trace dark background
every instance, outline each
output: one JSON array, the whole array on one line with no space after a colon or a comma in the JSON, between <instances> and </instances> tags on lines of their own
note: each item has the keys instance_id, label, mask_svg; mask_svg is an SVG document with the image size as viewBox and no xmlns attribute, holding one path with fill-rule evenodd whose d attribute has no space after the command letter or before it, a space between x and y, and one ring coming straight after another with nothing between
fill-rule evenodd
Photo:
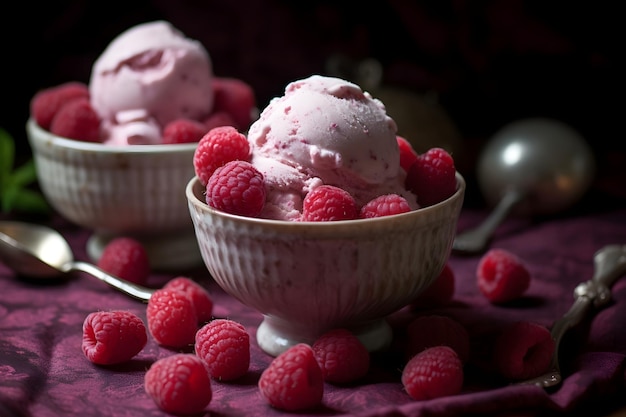
<instances>
[{"instance_id":1,"label":"dark background","mask_svg":"<svg viewBox=\"0 0 626 417\"><path fill-rule=\"evenodd\" d=\"M134 24L157 19L167 19L189 37L200 40L211 54L215 75L241 78L254 87L260 109L274 96L281 95L286 83L316 73L327 74L329 58L339 54L355 62L375 57L383 65L383 84L422 97L435 98L438 112L457 132L462 144L455 155L466 175L470 177L474 159L483 142L504 124L524 117L543 116L560 119L578 130L593 147L599 161L599 185L616 181L626 166L624 120L623 16L618 12L620 2L570 1L374 1L372 6L360 1L286 1L275 0L225 1L113 0L105 2L91 1L64 1L17 5L1 13L0 38L2 63L0 125L15 137L20 157L27 158L30 152L24 130L30 99L37 90L73 80L88 82L92 62L115 36ZM443 123L427 115L422 123Z\"/></svg>"}]
</instances>

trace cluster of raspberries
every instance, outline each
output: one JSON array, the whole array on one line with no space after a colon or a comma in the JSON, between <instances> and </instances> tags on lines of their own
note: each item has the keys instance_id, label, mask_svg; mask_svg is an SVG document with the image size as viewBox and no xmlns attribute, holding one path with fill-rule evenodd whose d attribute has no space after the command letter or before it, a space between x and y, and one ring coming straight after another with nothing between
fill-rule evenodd
<instances>
[{"instance_id":1,"label":"cluster of raspberries","mask_svg":"<svg viewBox=\"0 0 626 417\"><path fill-rule=\"evenodd\" d=\"M30 114L40 127L62 137L87 142L102 142L100 133L101 119L90 103L90 97L88 86L82 82L72 81L38 91L30 101ZM180 119L173 120L163 127L162 136L162 144L170 144L198 142L201 137L212 128L225 125L234 126L245 131L252 121L256 100L251 86L239 79L233 78L215 77L213 81L214 99L214 109L204 120Z\"/></svg>"},{"instance_id":2,"label":"cluster of raspberries","mask_svg":"<svg viewBox=\"0 0 626 417\"><path fill-rule=\"evenodd\" d=\"M251 217L258 217L264 208L266 197L266 189L263 174L250 163L250 148L247 138L233 126L223 126L211 129L200 140L194 154L194 170L200 182L206 189L206 201L209 206L228 213ZM433 148L422 154L418 154L404 137L396 136L400 151L401 166L407 173L405 187L416 195L418 204L422 207L433 205L453 195L456 190L456 171L453 158L447 151L441 148ZM312 190L304 197L301 221L327 221L348 220L378 217L403 213L411 210L410 205L403 196L396 194L381 195L359 208L352 196L340 187L332 185L321 185Z\"/></svg>"},{"instance_id":3,"label":"cluster of raspberries","mask_svg":"<svg viewBox=\"0 0 626 417\"><path fill-rule=\"evenodd\" d=\"M247 374L250 363L250 337L243 325L233 320L212 317L213 302L207 290L189 278L180 276L171 280L162 288L154 292L146 308L147 327L137 314L127 311L100 311L89 314L83 324L83 352L91 362L104 366L129 361L145 347L149 333L158 344L173 349L184 350L193 345L193 353L176 353L153 362L145 376L145 391L162 410L175 414L190 414L202 412L212 400L212 381L234 381ZM437 279L408 306L419 314L405 328L405 363L401 375L401 382L407 394L414 400L425 400L458 394L464 385L464 366L470 358L470 336L463 324L448 316L426 313L428 309L444 306L452 300L455 287L455 272L446 264ZM367 375L370 367L370 354L358 338L345 328L336 328L324 333L311 345L301 343L291 347L271 361L259 378L258 385L261 395L272 407L287 411L296 411L314 408L323 402L325 383L339 385L357 383ZM505 380L516 381L534 377L547 370L555 347L547 327L527 321L518 321L505 326L494 338L491 355L494 367ZM503 304L520 298L530 285L530 275L522 260L504 249L492 249L481 257L476 271L477 285L482 294L493 304ZM104 269L117 272L133 282L140 282L147 269L140 244L128 238L118 238L106 247L99 264Z\"/></svg>"},{"instance_id":4,"label":"cluster of raspberries","mask_svg":"<svg viewBox=\"0 0 626 417\"><path fill-rule=\"evenodd\" d=\"M207 290L189 277L180 276L171 280L162 288L155 291L149 300L146 309L147 327L137 314L126 310L99 311L88 314L83 324L82 350L90 361L99 365L113 365L129 361L144 348L149 334L159 345L181 351L193 345L193 353L176 353L160 359L153 363L146 373L144 383L146 392L162 410L175 414L192 414L201 412L212 400L212 380L231 381L242 377L248 372L250 361L250 337L243 325L233 320L212 317L213 303ZM276 358L263 373L259 381L260 390L270 404L280 409L295 410L312 406L321 401L324 381L331 383L348 383L363 377L369 369L369 352L356 336L344 329L334 329L321 336L312 346L303 344L293 348ZM293 379L290 384L284 377Z\"/></svg>"}]
</instances>

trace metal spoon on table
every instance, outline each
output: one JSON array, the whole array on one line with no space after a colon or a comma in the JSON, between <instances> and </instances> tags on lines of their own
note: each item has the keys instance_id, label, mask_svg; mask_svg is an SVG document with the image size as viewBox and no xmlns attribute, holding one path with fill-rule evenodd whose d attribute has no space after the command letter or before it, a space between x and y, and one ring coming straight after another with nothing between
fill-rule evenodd
<instances>
[{"instance_id":1,"label":"metal spoon on table","mask_svg":"<svg viewBox=\"0 0 626 417\"><path fill-rule=\"evenodd\" d=\"M140 286L109 274L92 264L74 260L72 251L67 241L55 230L45 226L28 223L12 221L0 221L0 260L19 274L37 278L55 278L73 271L81 271L87 273L130 296L143 301L148 301L154 290Z\"/></svg>"},{"instance_id":2,"label":"metal spoon on table","mask_svg":"<svg viewBox=\"0 0 626 417\"><path fill-rule=\"evenodd\" d=\"M574 290L575 302L562 318L554 323L551 330L551 335L556 344L549 371L543 375L518 383L521 384L533 384L546 388L558 385L562 379L559 360L559 345L566 332L581 321L592 305L598 308L605 306L611 299L611 287L620 277L626 274L626 245L608 245L594 254L594 274L591 280L580 283Z\"/></svg>"},{"instance_id":3,"label":"metal spoon on table","mask_svg":"<svg viewBox=\"0 0 626 417\"><path fill-rule=\"evenodd\" d=\"M581 135L569 126L559 121L543 118L534 118L517 121L500 129L487 144L480 154L477 165L477 180L482 193L487 203L494 208L492 212L477 228L465 231L457 235L453 243L453 251L470 254L483 252L487 247L495 230L512 211L520 215L545 214L553 214L568 207L580 199L590 186L595 172L595 161L592 151Z\"/></svg>"}]
</instances>

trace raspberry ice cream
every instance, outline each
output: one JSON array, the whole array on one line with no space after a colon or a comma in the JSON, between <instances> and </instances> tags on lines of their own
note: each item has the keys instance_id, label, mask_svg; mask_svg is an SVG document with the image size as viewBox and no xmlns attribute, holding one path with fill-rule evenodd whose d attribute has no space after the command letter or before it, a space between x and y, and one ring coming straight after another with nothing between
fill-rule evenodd
<instances>
[{"instance_id":1,"label":"raspberry ice cream","mask_svg":"<svg viewBox=\"0 0 626 417\"><path fill-rule=\"evenodd\" d=\"M404 196L413 210L418 207L415 195L405 189L406 171L400 167L400 152L396 138L397 127L393 119L387 115L383 103L376 99L353 83L337 78L314 75L288 84L282 97L274 98L262 112L259 119L250 126L248 137L252 156L250 162L264 175L267 191L267 201L260 217L287 220L297 220L301 214L303 197L312 189L322 184L333 185L348 191L355 199L359 207L380 195L395 193Z\"/></svg>"},{"instance_id":2,"label":"raspberry ice cream","mask_svg":"<svg viewBox=\"0 0 626 417\"><path fill-rule=\"evenodd\" d=\"M187 38L169 23L164 21L157 21L137 25L122 33L110 43L93 65L89 86L92 106L102 119L102 128L105 143L120 144L148 144L160 142L162 129L169 122L179 118L203 120L212 112L214 103L212 62L209 55L200 42Z\"/></svg>"},{"instance_id":3,"label":"raspberry ice cream","mask_svg":"<svg viewBox=\"0 0 626 417\"><path fill-rule=\"evenodd\" d=\"M56 135L82 141L124 146L129 145L174 144L196 142L210 129L220 126L232 126L245 132L258 116L255 95L251 85L238 78L215 76L209 54L200 42L186 37L167 21L154 21L134 26L117 36L107 47L94 63L89 84L73 81L38 91L30 101L31 116L40 127ZM65 110L71 102L79 99L88 103L73 110Z\"/></svg>"}]
</instances>

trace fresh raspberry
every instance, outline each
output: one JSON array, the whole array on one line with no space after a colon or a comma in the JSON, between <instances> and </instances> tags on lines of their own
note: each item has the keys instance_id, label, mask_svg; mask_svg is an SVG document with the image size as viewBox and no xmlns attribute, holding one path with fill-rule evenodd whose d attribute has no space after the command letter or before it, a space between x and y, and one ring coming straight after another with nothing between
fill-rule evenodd
<instances>
[{"instance_id":1,"label":"fresh raspberry","mask_svg":"<svg viewBox=\"0 0 626 417\"><path fill-rule=\"evenodd\" d=\"M211 377L217 380L228 381L236 379L246 374L248 370L250 362L250 338L244 326L235 321L227 319L216 319L208 323L198 330L195 337L195 353L207 363L209 368Z\"/></svg>"},{"instance_id":2,"label":"fresh raspberry","mask_svg":"<svg viewBox=\"0 0 626 417\"><path fill-rule=\"evenodd\" d=\"M182 415L200 414L210 402L213 394L208 367L204 361L192 353L178 353L160 359L153 363L144 376L144 387L146 392L154 401L160 409L171 414Z\"/></svg>"},{"instance_id":3,"label":"fresh raspberry","mask_svg":"<svg viewBox=\"0 0 626 417\"><path fill-rule=\"evenodd\" d=\"M249 160L250 152L249 144L246 137L235 128L231 126L221 126L209 130L199 141L193 157L194 170L202 185L206 186L209 179L217 168L222 166L228 162L235 160Z\"/></svg>"},{"instance_id":4,"label":"fresh raspberry","mask_svg":"<svg viewBox=\"0 0 626 417\"><path fill-rule=\"evenodd\" d=\"M454 272L449 264L445 264L441 272L435 280L410 303L410 309L428 309L442 306L450 302L454 295L455 289L455 276Z\"/></svg>"},{"instance_id":5,"label":"fresh raspberry","mask_svg":"<svg viewBox=\"0 0 626 417\"><path fill-rule=\"evenodd\" d=\"M359 213L359 217L360 219L379 217L398 214L408 212L411 210L407 200L403 197L397 194L389 194L385 195L382 195L371 200L362 207Z\"/></svg>"},{"instance_id":6,"label":"fresh raspberry","mask_svg":"<svg viewBox=\"0 0 626 417\"><path fill-rule=\"evenodd\" d=\"M151 271L148 255L143 245L138 241L129 237L118 237L111 240L105 247L97 264L100 269L127 281L142 285L146 283Z\"/></svg>"},{"instance_id":7,"label":"fresh raspberry","mask_svg":"<svg viewBox=\"0 0 626 417\"><path fill-rule=\"evenodd\" d=\"M429 315L415 318L407 327L408 344L407 345L407 354L409 358L422 351L431 347L443 345L450 347L456 352L460 360L464 363L469 359L470 347L470 340L469 335L465 327L455 320L449 317L440 315Z\"/></svg>"},{"instance_id":8,"label":"fresh raspberry","mask_svg":"<svg viewBox=\"0 0 626 417\"><path fill-rule=\"evenodd\" d=\"M349 220L356 219L358 215L358 210L354 198L346 191L340 188L329 185L321 185L308 192L303 201L303 213L302 217L303 221L330 221Z\"/></svg>"},{"instance_id":9,"label":"fresh raspberry","mask_svg":"<svg viewBox=\"0 0 626 417\"><path fill-rule=\"evenodd\" d=\"M321 404L324 390L324 381L322 371L315 357L312 347L301 342L289 348L274 359L262 373L258 383L262 395L270 405L278 409L289 411L303 410Z\"/></svg>"},{"instance_id":10,"label":"fresh raspberry","mask_svg":"<svg viewBox=\"0 0 626 417\"><path fill-rule=\"evenodd\" d=\"M414 149L409 141L403 137L397 135L396 138L400 152L400 164L403 169L408 173L412 165L417 161L418 157L418 153Z\"/></svg>"},{"instance_id":11,"label":"fresh raspberry","mask_svg":"<svg viewBox=\"0 0 626 417\"><path fill-rule=\"evenodd\" d=\"M264 206L266 198L266 190L263 176L253 165L248 162L240 160L235 160L229 162L215 170L214 174L210 177L206 187L206 201L209 206L227 213L251 217L255 217L260 214Z\"/></svg>"},{"instance_id":12,"label":"fresh raspberry","mask_svg":"<svg viewBox=\"0 0 626 417\"><path fill-rule=\"evenodd\" d=\"M34 95L30 102L30 114L42 129L49 130L54 117L63 105L72 100L79 98L89 99L89 92L86 84L78 82L69 82L57 86L48 88L41 90Z\"/></svg>"},{"instance_id":13,"label":"fresh raspberry","mask_svg":"<svg viewBox=\"0 0 626 417\"><path fill-rule=\"evenodd\" d=\"M251 124L253 111L256 105L256 99L252 87L241 79L220 77L215 77L213 81L214 99L214 112L225 112L231 115L235 123L235 127L243 131L247 130Z\"/></svg>"},{"instance_id":14,"label":"fresh raspberry","mask_svg":"<svg viewBox=\"0 0 626 417\"><path fill-rule=\"evenodd\" d=\"M531 279L530 274L523 262L515 255L507 250L494 248L496 249L491 249L482 256L478 264L476 273L478 288L487 299L493 303L505 303L518 298L529 288Z\"/></svg>"},{"instance_id":15,"label":"fresh raspberry","mask_svg":"<svg viewBox=\"0 0 626 417\"><path fill-rule=\"evenodd\" d=\"M209 115L203 122L207 130L208 131L212 129L217 127L228 126L235 126L236 124L232 116L228 113L223 111L214 112Z\"/></svg>"},{"instance_id":16,"label":"fresh raspberry","mask_svg":"<svg viewBox=\"0 0 626 417\"><path fill-rule=\"evenodd\" d=\"M323 376L325 381L338 384L353 382L366 375L369 369L370 361L369 351L355 335L346 329L338 328L329 331L319 337L312 346L316 358L322 370Z\"/></svg>"},{"instance_id":17,"label":"fresh raspberry","mask_svg":"<svg viewBox=\"0 0 626 417\"><path fill-rule=\"evenodd\" d=\"M88 359L95 364L104 365L116 364L128 361L140 352L147 343L147 334L145 326L142 320L132 312L119 310L120 311L100 311L90 313L83 322L82 350Z\"/></svg>"},{"instance_id":18,"label":"fresh raspberry","mask_svg":"<svg viewBox=\"0 0 626 417\"><path fill-rule=\"evenodd\" d=\"M199 323L203 324L210 321L212 317L213 302L209 293L206 288L205 288L195 281L185 276L179 276L172 279L165 284L164 288L176 290L183 292L192 302Z\"/></svg>"},{"instance_id":19,"label":"fresh raspberry","mask_svg":"<svg viewBox=\"0 0 626 417\"><path fill-rule=\"evenodd\" d=\"M417 197L418 204L423 207L429 206L440 202L453 195L456 189L456 180L455 175L456 171L453 158L447 151L441 148L431 148L425 153L418 156L417 161L413 164L408 172L405 184L408 190L412 191Z\"/></svg>"},{"instance_id":20,"label":"fresh raspberry","mask_svg":"<svg viewBox=\"0 0 626 417\"><path fill-rule=\"evenodd\" d=\"M87 98L78 98L69 101L60 108L52 120L50 127L50 132L61 137L73 139L88 142L100 142L100 118Z\"/></svg>"},{"instance_id":21,"label":"fresh raspberry","mask_svg":"<svg viewBox=\"0 0 626 417\"><path fill-rule=\"evenodd\" d=\"M196 331L198 330L198 322L193 303L186 295L178 290L162 288L154 292L148 301L147 310L147 320L148 328L155 341L161 345L173 348L181 348L189 346L194 343Z\"/></svg>"},{"instance_id":22,"label":"fresh raspberry","mask_svg":"<svg viewBox=\"0 0 626 417\"><path fill-rule=\"evenodd\" d=\"M501 375L510 380L521 380L536 377L547 371L555 349L555 343L551 336L550 331L545 327L535 323L524 321L519 321L508 326L497 336L494 346L494 362Z\"/></svg>"},{"instance_id":23,"label":"fresh raspberry","mask_svg":"<svg viewBox=\"0 0 626 417\"><path fill-rule=\"evenodd\" d=\"M162 143L165 144L190 143L198 142L208 130L204 124L198 121L187 119L177 119L170 122L164 127L162 137Z\"/></svg>"},{"instance_id":24,"label":"fresh raspberry","mask_svg":"<svg viewBox=\"0 0 626 417\"><path fill-rule=\"evenodd\" d=\"M436 346L427 349L415 355L405 366L402 372L401 379L404 388L410 397L416 400L425 400L454 395L459 393L463 385L464 375L463 368L463 364L454 350L447 346Z\"/></svg>"}]
</instances>

